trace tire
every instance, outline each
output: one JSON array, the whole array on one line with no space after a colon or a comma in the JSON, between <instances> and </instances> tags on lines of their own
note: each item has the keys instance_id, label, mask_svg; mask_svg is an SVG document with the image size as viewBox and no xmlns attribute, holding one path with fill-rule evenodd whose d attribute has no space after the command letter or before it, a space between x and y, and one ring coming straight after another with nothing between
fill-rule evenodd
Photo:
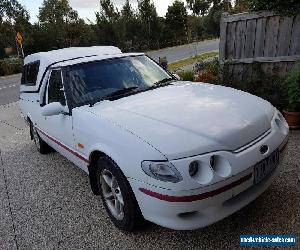
<instances>
[{"instance_id":1,"label":"tire","mask_svg":"<svg viewBox=\"0 0 300 250\"><path fill-rule=\"evenodd\" d=\"M131 232L136 230L142 223L144 221L138 205L133 192L129 183L127 179L116 163L106 156L98 158L97 165L96 176L99 187L101 199L106 210L110 218L116 227L123 231L127 232Z\"/></svg>"},{"instance_id":2,"label":"tire","mask_svg":"<svg viewBox=\"0 0 300 250\"><path fill-rule=\"evenodd\" d=\"M52 151L52 149L46 142L41 139L36 129L32 123L31 121L30 123L30 133L31 137L35 144L38 152L42 154L46 154Z\"/></svg>"}]
</instances>

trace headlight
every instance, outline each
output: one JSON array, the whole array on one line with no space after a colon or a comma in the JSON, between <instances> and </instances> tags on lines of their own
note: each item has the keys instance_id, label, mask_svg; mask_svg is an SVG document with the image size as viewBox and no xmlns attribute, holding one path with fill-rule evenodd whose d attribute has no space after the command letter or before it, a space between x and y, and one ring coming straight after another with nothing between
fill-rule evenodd
<instances>
[{"instance_id":1,"label":"headlight","mask_svg":"<svg viewBox=\"0 0 300 250\"><path fill-rule=\"evenodd\" d=\"M289 131L289 128L287 123L285 119L281 113L281 112L277 110L277 112L274 119L275 123L281 132L285 135L287 135Z\"/></svg>"},{"instance_id":2,"label":"headlight","mask_svg":"<svg viewBox=\"0 0 300 250\"><path fill-rule=\"evenodd\" d=\"M284 117L280 111L278 110L277 109L277 113L280 120L284 123L286 123L286 121Z\"/></svg>"},{"instance_id":3,"label":"headlight","mask_svg":"<svg viewBox=\"0 0 300 250\"><path fill-rule=\"evenodd\" d=\"M171 182L176 183L181 181L183 179L178 171L171 163L167 162L155 162L145 161L143 162L142 163L142 168L145 173L150 176L156 179L167 182Z\"/></svg>"}]
</instances>

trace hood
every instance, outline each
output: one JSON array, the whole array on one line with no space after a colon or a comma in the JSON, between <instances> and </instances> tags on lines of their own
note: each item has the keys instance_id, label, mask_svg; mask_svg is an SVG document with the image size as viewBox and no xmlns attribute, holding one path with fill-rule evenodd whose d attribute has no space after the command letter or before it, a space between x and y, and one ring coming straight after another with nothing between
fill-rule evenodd
<instances>
[{"instance_id":1,"label":"hood","mask_svg":"<svg viewBox=\"0 0 300 250\"><path fill-rule=\"evenodd\" d=\"M244 92L221 86L202 83L180 82L176 82L175 84L144 92L113 101L105 101L98 104L91 108L85 107L88 111L102 118L110 120L116 123L130 131L157 149L166 156L169 160L181 158L219 150L224 150L233 151L245 145L258 137L272 127L270 122L274 113L274 109L272 105L262 99Z\"/></svg>"}]
</instances>

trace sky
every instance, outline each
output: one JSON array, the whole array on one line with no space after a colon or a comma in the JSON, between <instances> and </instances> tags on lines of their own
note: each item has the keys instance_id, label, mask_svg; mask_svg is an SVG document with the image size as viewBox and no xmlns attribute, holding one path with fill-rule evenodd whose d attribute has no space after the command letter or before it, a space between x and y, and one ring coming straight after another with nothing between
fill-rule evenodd
<instances>
[{"instance_id":1,"label":"sky","mask_svg":"<svg viewBox=\"0 0 300 250\"><path fill-rule=\"evenodd\" d=\"M70 5L73 9L77 10L81 18L88 19L93 22L95 21L95 16L94 12L99 11L100 5L99 0L69 0ZM39 8L41 7L43 0L19 0L19 3L26 7L26 8L29 12L31 18L31 22L33 22L37 21L37 17L39 12ZM172 4L175 0L153 0L153 1L155 5L159 16L165 16L168 6ZM111 0L118 9L121 9L122 5L124 4L125 0ZM130 0L131 3L134 8L137 8L137 1L135 0Z\"/></svg>"}]
</instances>

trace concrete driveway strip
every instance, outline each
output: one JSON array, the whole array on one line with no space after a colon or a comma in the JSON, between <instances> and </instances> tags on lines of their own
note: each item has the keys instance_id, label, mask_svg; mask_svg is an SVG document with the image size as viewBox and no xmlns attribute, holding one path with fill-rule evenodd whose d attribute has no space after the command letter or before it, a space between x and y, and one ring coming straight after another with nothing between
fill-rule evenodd
<instances>
[{"instance_id":1,"label":"concrete driveway strip","mask_svg":"<svg viewBox=\"0 0 300 250\"><path fill-rule=\"evenodd\" d=\"M300 131L292 131L288 148L288 154L284 163L285 169L280 178L260 197L237 213L211 226L194 231L173 231L148 223L139 232L132 234L125 234L116 229L108 218L98 197L94 196L90 190L88 176L56 152L45 155L41 155L36 152L34 144L29 140L28 129L25 124L21 127L21 118L17 119L17 104L12 104L0 109L0 116L16 129L7 131L8 135L0 132L0 146L4 163L1 167L0 178L0 196L1 200L0 215L1 222L0 229L0 249L27 249L169 249L244 249L239 247L239 234L290 233L300 236L300 182L297 181L297 177L300 160ZM0 123L1 132L4 124ZM6 113L12 113L11 117ZM5 174L6 184L3 178Z\"/></svg>"},{"instance_id":2,"label":"concrete driveway strip","mask_svg":"<svg viewBox=\"0 0 300 250\"><path fill-rule=\"evenodd\" d=\"M15 225L12 216L10 203L8 193L6 174L2 163L1 154L0 156L0 249L17 249L17 243L15 237L16 233L15 232Z\"/></svg>"}]
</instances>

